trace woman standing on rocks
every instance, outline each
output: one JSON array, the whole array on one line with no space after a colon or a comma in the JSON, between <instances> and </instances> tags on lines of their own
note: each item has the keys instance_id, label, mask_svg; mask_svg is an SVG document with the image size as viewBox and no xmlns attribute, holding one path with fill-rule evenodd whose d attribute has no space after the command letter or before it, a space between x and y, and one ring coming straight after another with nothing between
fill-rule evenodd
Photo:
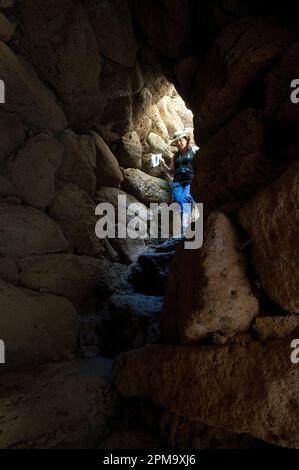
<instances>
[{"instance_id":1,"label":"woman standing on rocks","mask_svg":"<svg viewBox=\"0 0 299 470\"><path fill-rule=\"evenodd\" d=\"M185 233L190 221L194 200L190 193L190 187L194 174L192 163L195 154L198 149L196 146L191 147L190 142L190 137L184 129L183 131L178 131L174 134L173 139L170 143L170 145L175 144L178 149L171 162L170 167L167 166L163 158L160 159L163 169L172 176L174 177L171 187L174 200L181 205L182 234L186 234Z\"/></svg>"}]
</instances>

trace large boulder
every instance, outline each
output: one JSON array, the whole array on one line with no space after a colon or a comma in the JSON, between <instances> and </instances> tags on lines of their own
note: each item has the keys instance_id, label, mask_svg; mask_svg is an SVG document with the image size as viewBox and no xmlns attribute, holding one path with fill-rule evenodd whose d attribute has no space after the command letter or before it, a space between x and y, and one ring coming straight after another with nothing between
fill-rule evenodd
<instances>
[{"instance_id":1,"label":"large boulder","mask_svg":"<svg viewBox=\"0 0 299 470\"><path fill-rule=\"evenodd\" d=\"M239 212L239 221L249 234L252 241L252 252L254 264L263 288L276 303L289 312L299 313L299 273L297 268L299 260L299 253L297 241L298 234L299 214L296 209L299 197L299 161L291 165L279 179L258 194L241 208Z\"/></svg>"},{"instance_id":2,"label":"large boulder","mask_svg":"<svg viewBox=\"0 0 299 470\"><path fill-rule=\"evenodd\" d=\"M133 131L124 135L117 143L114 153L120 165L125 168L136 168L141 169L141 164L142 148L139 137L135 131Z\"/></svg>"},{"instance_id":3,"label":"large boulder","mask_svg":"<svg viewBox=\"0 0 299 470\"><path fill-rule=\"evenodd\" d=\"M0 324L1 338L5 344L5 353L6 367L11 368L18 366L25 366L58 360L69 359L73 356L78 338L78 320L76 311L72 304L65 298L48 294L40 294L27 289L19 288L0 280L1 315Z\"/></svg>"},{"instance_id":4,"label":"large boulder","mask_svg":"<svg viewBox=\"0 0 299 470\"><path fill-rule=\"evenodd\" d=\"M190 30L190 25L192 21L190 7L188 0L181 0L179 3L174 0L155 0L150 2L146 1L141 2L137 0L134 3L134 10L140 25L148 43L155 47L165 55L172 58L177 57L183 53L188 41Z\"/></svg>"},{"instance_id":5,"label":"large boulder","mask_svg":"<svg viewBox=\"0 0 299 470\"><path fill-rule=\"evenodd\" d=\"M121 354L114 362L113 375L114 381L120 393L126 397L145 397L167 409L194 421L235 433L244 433L279 446L299 448L299 440L297 412L299 406L298 401L299 367L290 361L290 342L292 338L282 340L274 340L264 345L256 341L250 342L246 347L240 345L216 346L190 346L148 345L141 349Z\"/></svg>"},{"instance_id":6,"label":"large boulder","mask_svg":"<svg viewBox=\"0 0 299 470\"><path fill-rule=\"evenodd\" d=\"M103 111L99 119L102 125L103 125L111 131L120 135L123 135L134 130L133 119L133 96L124 96L119 98L113 99L108 99L103 108Z\"/></svg>"},{"instance_id":7,"label":"large boulder","mask_svg":"<svg viewBox=\"0 0 299 470\"><path fill-rule=\"evenodd\" d=\"M157 106L160 112L161 117L167 128L169 136L172 138L173 135L176 131L184 129L184 124L182 120L173 108L172 101L171 97L165 96L158 104Z\"/></svg>"},{"instance_id":8,"label":"large boulder","mask_svg":"<svg viewBox=\"0 0 299 470\"><path fill-rule=\"evenodd\" d=\"M17 189L12 182L8 174L0 174L0 196L19 196L18 190Z\"/></svg>"},{"instance_id":9,"label":"large boulder","mask_svg":"<svg viewBox=\"0 0 299 470\"><path fill-rule=\"evenodd\" d=\"M12 181L16 187L19 194L25 202L42 210L49 205L53 198L55 193L55 178L56 172L61 163L63 152L63 147L58 140L45 134L39 134L29 138L21 149L17 153L13 159L8 162L8 170Z\"/></svg>"},{"instance_id":10,"label":"large boulder","mask_svg":"<svg viewBox=\"0 0 299 470\"><path fill-rule=\"evenodd\" d=\"M30 0L22 4L23 19L22 36L22 44L31 61L37 69L56 91L64 103L72 125L78 129L87 128L92 125L99 112L101 101L99 86L99 78L101 66L101 62L94 31L80 2L75 3L71 0L61 0L60 2L50 1L45 4L42 0ZM35 26L32 28L33 17Z\"/></svg>"},{"instance_id":11,"label":"large boulder","mask_svg":"<svg viewBox=\"0 0 299 470\"><path fill-rule=\"evenodd\" d=\"M16 115L8 113L2 112L0 114L0 172L7 169L5 164L7 156L15 150L25 137L25 132L23 126L22 120Z\"/></svg>"},{"instance_id":12,"label":"large boulder","mask_svg":"<svg viewBox=\"0 0 299 470\"><path fill-rule=\"evenodd\" d=\"M275 168L266 137L264 124L259 119L256 111L252 109L246 109L225 125L202 146L194 162L195 175L191 188L194 198L203 202L207 208L214 210L226 204L235 203L245 200L262 188L272 179Z\"/></svg>"},{"instance_id":13,"label":"large boulder","mask_svg":"<svg viewBox=\"0 0 299 470\"><path fill-rule=\"evenodd\" d=\"M95 132L91 130L91 135L94 137L96 146L96 186L97 188L104 185L109 186L113 186L118 187L123 180L122 174L120 170L118 161L102 138Z\"/></svg>"},{"instance_id":14,"label":"large boulder","mask_svg":"<svg viewBox=\"0 0 299 470\"><path fill-rule=\"evenodd\" d=\"M85 0L84 5L88 13L91 22L94 28L99 50L102 55L125 67L129 67L134 65L137 51L137 43L134 36L132 21L129 7L128 0L109 0L109 2L99 2L96 0Z\"/></svg>"},{"instance_id":15,"label":"large boulder","mask_svg":"<svg viewBox=\"0 0 299 470\"><path fill-rule=\"evenodd\" d=\"M79 187L91 195L93 195L96 187L96 150L95 141L93 137L89 135L77 135L72 130L68 130L63 134L62 141L64 147L64 151L61 164L57 173L60 178L64 180L76 183Z\"/></svg>"},{"instance_id":16,"label":"large boulder","mask_svg":"<svg viewBox=\"0 0 299 470\"><path fill-rule=\"evenodd\" d=\"M210 135L215 129L238 111L244 93L251 82L258 78L260 74L269 68L270 64L289 47L297 36L297 28L291 28L280 24L279 20L273 17L262 18L248 17L228 25L215 40L204 64L200 71L193 87L192 103L195 115L194 126L199 135Z\"/></svg>"},{"instance_id":17,"label":"large boulder","mask_svg":"<svg viewBox=\"0 0 299 470\"><path fill-rule=\"evenodd\" d=\"M29 288L60 295L74 299L81 299L95 295L107 297L117 290L125 290L129 289L129 285L126 279L126 267L118 263L112 263L106 257L94 258L69 254L55 254L51 255L25 257L18 261L18 264L20 272L19 276L21 283Z\"/></svg>"},{"instance_id":18,"label":"large boulder","mask_svg":"<svg viewBox=\"0 0 299 470\"><path fill-rule=\"evenodd\" d=\"M72 247L76 249L78 254L94 257L106 253L104 242L96 237L95 228L97 220L95 214L96 205L89 195L75 184L72 183L58 182L55 196L49 208L49 215L54 218L61 227L65 235Z\"/></svg>"},{"instance_id":19,"label":"large boulder","mask_svg":"<svg viewBox=\"0 0 299 470\"><path fill-rule=\"evenodd\" d=\"M122 184L122 188L127 192L135 197L144 204L149 205L150 203L171 202L171 196L170 189L168 183L164 180L150 176L140 170L131 168L124 171L124 180Z\"/></svg>"},{"instance_id":20,"label":"large boulder","mask_svg":"<svg viewBox=\"0 0 299 470\"><path fill-rule=\"evenodd\" d=\"M0 255L20 256L19 257L35 254L57 253L66 250L68 246L67 242L58 224L46 214L33 208L27 206L7 204L0 204L1 231L0 232Z\"/></svg>"},{"instance_id":21,"label":"large boulder","mask_svg":"<svg viewBox=\"0 0 299 470\"><path fill-rule=\"evenodd\" d=\"M66 126L66 119L63 113L46 88L31 69L23 62L21 62L11 49L4 44L0 42L0 75L5 84L5 103L1 105L4 111L17 114L28 124L38 129L50 129L56 131L62 131Z\"/></svg>"},{"instance_id":22,"label":"large boulder","mask_svg":"<svg viewBox=\"0 0 299 470\"><path fill-rule=\"evenodd\" d=\"M8 18L2 13L0 13L0 40L4 42L8 42L11 38L13 35L16 28L16 26L8 20Z\"/></svg>"},{"instance_id":23,"label":"large boulder","mask_svg":"<svg viewBox=\"0 0 299 470\"><path fill-rule=\"evenodd\" d=\"M167 142L169 138L169 133L166 125L161 116L160 110L159 109L157 105L153 105L147 114L151 121L151 132L155 134L160 136L165 142Z\"/></svg>"},{"instance_id":24,"label":"large boulder","mask_svg":"<svg viewBox=\"0 0 299 470\"><path fill-rule=\"evenodd\" d=\"M235 228L224 214L218 213L211 213L204 225L204 241L201 249L193 250L184 249L184 243L179 244L173 262L166 293L165 307L161 319L161 326L163 335L168 338L178 340L183 343L189 343L196 342L216 332L232 336L238 332L248 330L258 311L258 302L252 292L246 276L246 262L244 257L238 249L240 242Z\"/></svg>"},{"instance_id":25,"label":"large boulder","mask_svg":"<svg viewBox=\"0 0 299 470\"><path fill-rule=\"evenodd\" d=\"M0 396L1 410L0 417L5 433L1 433L0 442L1 448L95 448L106 435L107 429L111 424L112 419L116 417L119 405L117 395L110 389L111 361L100 357L90 360L78 360L43 366L22 373L22 381L19 373L10 373L2 376L3 380Z\"/></svg>"},{"instance_id":26,"label":"large boulder","mask_svg":"<svg viewBox=\"0 0 299 470\"><path fill-rule=\"evenodd\" d=\"M99 82L100 91L106 100L108 99L112 100L136 94L142 90L144 84L142 72L139 64L137 61L134 66L129 68L125 68L122 66L110 61L106 58L102 66L101 75Z\"/></svg>"}]
</instances>

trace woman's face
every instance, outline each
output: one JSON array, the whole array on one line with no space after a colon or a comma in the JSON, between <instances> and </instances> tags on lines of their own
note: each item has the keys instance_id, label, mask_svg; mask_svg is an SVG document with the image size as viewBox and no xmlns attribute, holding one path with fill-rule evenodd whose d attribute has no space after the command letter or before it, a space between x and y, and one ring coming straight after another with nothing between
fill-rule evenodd
<instances>
[{"instance_id":1,"label":"woman's face","mask_svg":"<svg viewBox=\"0 0 299 470\"><path fill-rule=\"evenodd\" d=\"M179 151L182 151L186 150L186 149L188 145L188 141L185 137L181 137L183 138L178 139L176 143L176 145Z\"/></svg>"}]
</instances>

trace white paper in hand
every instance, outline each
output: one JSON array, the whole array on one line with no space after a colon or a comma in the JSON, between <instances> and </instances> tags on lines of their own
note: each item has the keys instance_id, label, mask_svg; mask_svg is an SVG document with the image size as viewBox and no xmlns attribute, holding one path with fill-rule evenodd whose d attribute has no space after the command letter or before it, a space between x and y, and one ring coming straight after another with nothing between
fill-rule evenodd
<instances>
[{"instance_id":1,"label":"white paper in hand","mask_svg":"<svg viewBox=\"0 0 299 470\"><path fill-rule=\"evenodd\" d=\"M151 161L152 167L157 167L159 164L161 157L162 159L162 154L151 154Z\"/></svg>"}]
</instances>

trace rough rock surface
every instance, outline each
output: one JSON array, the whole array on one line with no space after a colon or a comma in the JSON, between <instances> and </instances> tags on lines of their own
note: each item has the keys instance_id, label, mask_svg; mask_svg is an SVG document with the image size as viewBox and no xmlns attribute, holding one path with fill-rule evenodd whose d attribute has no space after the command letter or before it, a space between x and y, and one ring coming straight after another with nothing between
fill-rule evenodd
<instances>
[{"instance_id":1,"label":"rough rock surface","mask_svg":"<svg viewBox=\"0 0 299 470\"><path fill-rule=\"evenodd\" d=\"M224 204L233 203L247 199L261 189L272 179L274 163L271 159L271 153L266 141L264 124L259 120L257 112L252 109L248 109L237 115L232 121L225 125L202 146L198 155L195 159L196 174L192 184L192 192L196 200L201 200L209 209L215 209Z\"/></svg>"},{"instance_id":2,"label":"rough rock surface","mask_svg":"<svg viewBox=\"0 0 299 470\"><path fill-rule=\"evenodd\" d=\"M131 194L135 197L141 202L147 205L151 203L170 202L171 200L171 195L169 186L167 182L159 178L152 177L141 171L137 169L126 169L124 172L124 180L122 185L123 190Z\"/></svg>"},{"instance_id":3,"label":"rough rock surface","mask_svg":"<svg viewBox=\"0 0 299 470\"><path fill-rule=\"evenodd\" d=\"M70 183L58 182L56 193L49 210L49 215L54 218L63 230L67 239L73 247L77 250L78 254L94 257L105 253L105 249L104 242L96 237L95 230L97 219L95 215L95 203L87 193L79 188L76 184Z\"/></svg>"},{"instance_id":4,"label":"rough rock surface","mask_svg":"<svg viewBox=\"0 0 299 470\"><path fill-rule=\"evenodd\" d=\"M13 51L4 44L0 42L0 55L1 59L0 66L0 72L1 78L6 85L5 90L5 104L1 104L4 110L13 113L17 113L25 122L34 127L40 129L50 129L56 131L62 131L66 126L66 119L62 111L56 103L44 85L30 69L21 63Z\"/></svg>"},{"instance_id":5,"label":"rough rock surface","mask_svg":"<svg viewBox=\"0 0 299 470\"><path fill-rule=\"evenodd\" d=\"M125 135L124 135L118 143L116 149L114 153L119 163L119 165L125 168L135 168L140 169L141 167L142 147L137 133L134 131Z\"/></svg>"},{"instance_id":6,"label":"rough rock surface","mask_svg":"<svg viewBox=\"0 0 299 470\"><path fill-rule=\"evenodd\" d=\"M73 356L78 337L78 320L76 310L68 300L54 295L37 293L26 289L19 288L0 280L1 314L0 325L1 337L5 344L6 367L11 368L18 366L31 365L58 360L69 359Z\"/></svg>"},{"instance_id":7,"label":"rough rock surface","mask_svg":"<svg viewBox=\"0 0 299 470\"><path fill-rule=\"evenodd\" d=\"M84 9L79 2L74 2L70 0L62 0L58 2L51 1L46 3L42 0L29 0L22 4L24 23L22 30L23 47L37 69L51 85L59 95L63 102L71 123L76 128L88 128L97 116L101 105L100 89L98 85L101 66L101 61L97 45L95 34ZM32 28L30 20L34 14L35 27Z\"/></svg>"},{"instance_id":8,"label":"rough rock surface","mask_svg":"<svg viewBox=\"0 0 299 470\"><path fill-rule=\"evenodd\" d=\"M289 336L299 325L299 315L288 315L286 316L281 316L269 317L271 316L258 317L256 318L253 326L262 341L275 338L283 338Z\"/></svg>"},{"instance_id":9,"label":"rough rock surface","mask_svg":"<svg viewBox=\"0 0 299 470\"><path fill-rule=\"evenodd\" d=\"M297 207L299 198L299 165L298 161L291 165L285 173L275 182L259 193L239 210L239 221L249 234L252 241L252 251L255 267L263 287L273 300L286 310L293 313L299 313L299 275L298 271L299 253L297 240L298 236L299 214Z\"/></svg>"},{"instance_id":10,"label":"rough rock surface","mask_svg":"<svg viewBox=\"0 0 299 470\"><path fill-rule=\"evenodd\" d=\"M165 307L161 319L162 334L167 337L178 340L183 343L190 343L198 341L215 332L227 333L233 336L237 332L247 330L258 312L258 302L252 292L246 276L246 261L243 255L237 250L240 243L235 229L227 217L219 213L211 213L204 225L204 239L203 246L196 250L185 250L182 242L178 247L173 262L166 293Z\"/></svg>"},{"instance_id":11,"label":"rough rock surface","mask_svg":"<svg viewBox=\"0 0 299 470\"><path fill-rule=\"evenodd\" d=\"M96 187L96 151L95 142L92 136L88 135L78 135L68 129L63 135L62 140L64 147L64 151L60 168L57 173L60 178L77 184L82 189L91 195L93 195Z\"/></svg>"},{"instance_id":12,"label":"rough rock surface","mask_svg":"<svg viewBox=\"0 0 299 470\"><path fill-rule=\"evenodd\" d=\"M137 44L134 35L130 13L127 0L111 0L102 4L95 0L86 0L85 3L92 25L93 24L98 43L99 51L106 57L126 67L134 66L137 50Z\"/></svg>"},{"instance_id":13,"label":"rough rock surface","mask_svg":"<svg viewBox=\"0 0 299 470\"><path fill-rule=\"evenodd\" d=\"M25 137L22 120L17 116L10 113L0 112L0 137L1 135L0 144L0 171L4 170L6 169L5 162L8 155L13 152L18 145L22 142Z\"/></svg>"},{"instance_id":14,"label":"rough rock surface","mask_svg":"<svg viewBox=\"0 0 299 470\"><path fill-rule=\"evenodd\" d=\"M96 184L97 188L103 185L106 186L113 186L118 187L123 180L122 174L120 170L118 161L102 138L95 132L91 131L91 133L95 140L96 146L97 155L96 162Z\"/></svg>"},{"instance_id":15,"label":"rough rock surface","mask_svg":"<svg viewBox=\"0 0 299 470\"><path fill-rule=\"evenodd\" d=\"M5 204L0 204L1 233L0 231L0 255L25 256L35 254L40 254L60 252L66 250L68 245L66 240L60 228L55 221L42 212L27 206Z\"/></svg>"},{"instance_id":16,"label":"rough rock surface","mask_svg":"<svg viewBox=\"0 0 299 470\"><path fill-rule=\"evenodd\" d=\"M239 109L243 95L250 83L269 67L269 63L275 59L291 45L298 33L295 28L288 28L279 24L279 20L272 17L264 18L254 18L248 17L228 25L215 40L206 62L199 73L194 86L192 101L196 113L194 126L199 134L209 134L230 117Z\"/></svg>"},{"instance_id":17,"label":"rough rock surface","mask_svg":"<svg viewBox=\"0 0 299 470\"><path fill-rule=\"evenodd\" d=\"M118 263L111 263L106 257L94 258L69 254L55 254L53 255L37 256L24 258L18 261L18 265L20 269L20 280L23 284L32 289L37 289L72 298L85 298L95 294L106 297L117 290L128 289L129 285L126 279L126 267Z\"/></svg>"},{"instance_id":18,"label":"rough rock surface","mask_svg":"<svg viewBox=\"0 0 299 470\"><path fill-rule=\"evenodd\" d=\"M236 433L245 433L276 445L299 448L299 441L297 419L299 403L298 398L299 368L290 361L290 339L286 340L274 340L263 345L259 342L250 342L247 347L237 345L220 347L202 346L184 346L150 345L138 350L122 354L114 362L113 375L114 381L120 393L127 397L147 397L164 408L195 421Z\"/></svg>"},{"instance_id":19,"label":"rough rock surface","mask_svg":"<svg viewBox=\"0 0 299 470\"><path fill-rule=\"evenodd\" d=\"M63 151L63 147L58 140L45 134L39 134L31 137L26 141L24 146L19 150L14 158L8 164L8 170L12 181L16 187L21 198L27 203L42 210L49 205L55 194L55 178L56 172L61 162Z\"/></svg>"},{"instance_id":20,"label":"rough rock surface","mask_svg":"<svg viewBox=\"0 0 299 470\"><path fill-rule=\"evenodd\" d=\"M22 373L22 379L20 384L20 373L11 373L3 375L0 397L2 428L6 430L0 435L0 448L95 448L105 436L111 420L115 418L119 405L117 396L109 389L111 361L99 357L88 361L78 360L43 366L36 369Z\"/></svg>"}]
</instances>

